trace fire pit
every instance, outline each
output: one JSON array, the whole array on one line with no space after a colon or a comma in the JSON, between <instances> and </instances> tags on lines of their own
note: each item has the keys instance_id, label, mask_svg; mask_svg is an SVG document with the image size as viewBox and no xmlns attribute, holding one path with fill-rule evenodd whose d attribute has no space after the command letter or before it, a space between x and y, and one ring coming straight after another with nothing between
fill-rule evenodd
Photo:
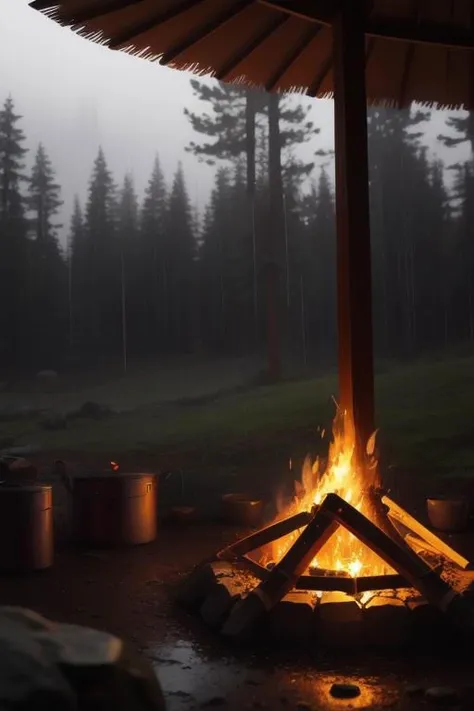
<instances>
[{"instance_id":1,"label":"fire pit","mask_svg":"<svg viewBox=\"0 0 474 711\"><path fill-rule=\"evenodd\" d=\"M469 562L395 503L379 486L374 450L375 440L371 438L363 466L357 463L355 433L350 421L339 413L336 419L327 464L323 471L318 462L305 462L300 493L276 521L218 552L214 559L199 566L183 584L178 595L181 604L199 611L203 619L230 638L245 638L267 621L284 636L331 640L341 639L346 647L351 641L367 643L406 642L413 618L442 615L454 627L470 634L474 631L474 606L469 596L463 594Z\"/></svg>"}]
</instances>

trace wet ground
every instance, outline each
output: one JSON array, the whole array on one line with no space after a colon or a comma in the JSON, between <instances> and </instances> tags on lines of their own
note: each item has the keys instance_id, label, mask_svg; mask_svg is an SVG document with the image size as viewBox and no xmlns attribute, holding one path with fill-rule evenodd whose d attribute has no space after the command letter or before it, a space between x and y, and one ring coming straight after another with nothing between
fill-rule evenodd
<instances>
[{"instance_id":1,"label":"wet ground","mask_svg":"<svg viewBox=\"0 0 474 711\"><path fill-rule=\"evenodd\" d=\"M367 657L362 650L344 658L329 658L319 650L310 658L285 650L233 650L203 630L198 621L182 615L173 606L170 593L177 582L196 563L236 537L236 532L217 525L200 524L189 527L163 527L153 545L113 551L81 551L68 548L58 552L54 569L40 574L0 579L0 603L28 606L54 619L97 627L120 635L152 660L164 689L169 711L186 711L194 708L312 710L379 709L390 708L408 711L431 708L421 693L408 694L407 687L453 686L459 693L461 698L455 709L474 710L473 661L455 655L457 649L443 649L443 643L430 654L387 657ZM356 683L362 691L358 698L344 701L331 698L329 691L334 682Z\"/></svg>"}]
</instances>

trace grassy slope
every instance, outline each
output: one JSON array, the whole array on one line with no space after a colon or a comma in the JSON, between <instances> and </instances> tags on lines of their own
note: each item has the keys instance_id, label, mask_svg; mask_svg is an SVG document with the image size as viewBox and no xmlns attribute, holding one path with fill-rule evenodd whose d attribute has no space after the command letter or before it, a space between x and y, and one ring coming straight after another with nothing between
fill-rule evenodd
<instances>
[{"instance_id":1,"label":"grassy slope","mask_svg":"<svg viewBox=\"0 0 474 711\"><path fill-rule=\"evenodd\" d=\"M195 452L225 449L242 449L258 440L262 446L275 443L316 439L316 426L329 423L334 409L330 396L336 391L336 378L330 377L268 387L262 387L237 394L224 396L200 405L143 404L133 412L116 415L102 421L76 421L65 431L44 432L35 420L0 423L0 436L20 435L22 440L40 443L43 449L51 451L81 451L100 454L153 451L179 448ZM395 366L377 377L376 390L380 439L391 459L398 463L448 464L452 466L474 466L474 358L457 358L441 361L422 361L409 365ZM128 381L127 388L133 390L133 385Z\"/></svg>"}]
</instances>

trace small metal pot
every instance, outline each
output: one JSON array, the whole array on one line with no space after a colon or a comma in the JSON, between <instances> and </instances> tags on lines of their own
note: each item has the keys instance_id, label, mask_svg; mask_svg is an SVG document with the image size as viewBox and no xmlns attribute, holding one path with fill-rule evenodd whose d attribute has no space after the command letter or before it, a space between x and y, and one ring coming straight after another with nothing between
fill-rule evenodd
<instances>
[{"instance_id":1,"label":"small metal pot","mask_svg":"<svg viewBox=\"0 0 474 711\"><path fill-rule=\"evenodd\" d=\"M235 525L247 527L255 527L261 524L263 514L264 506L263 502L249 495L241 493L231 493L222 496L222 512L224 520L228 523Z\"/></svg>"},{"instance_id":2,"label":"small metal pot","mask_svg":"<svg viewBox=\"0 0 474 711\"><path fill-rule=\"evenodd\" d=\"M469 502L465 499L461 498L437 497L427 498L427 512L430 523L436 530L453 533L467 530L470 510Z\"/></svg>"}]
</instances>

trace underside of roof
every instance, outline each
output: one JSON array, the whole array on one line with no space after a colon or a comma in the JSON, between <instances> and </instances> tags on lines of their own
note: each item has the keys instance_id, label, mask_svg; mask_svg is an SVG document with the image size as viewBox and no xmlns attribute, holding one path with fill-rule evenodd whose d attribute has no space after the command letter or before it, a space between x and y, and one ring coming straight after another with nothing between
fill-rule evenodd
<instances>
[{"instance_id":1,"label":"underside of roof","mask_svg":"<svg viewBox=\"0 0 474 711\"><path fill-rule=\"evenodd\" d=\"M213 75L223 81L244 83L270 91L295 91L318 97L331 97L333 91L331 25L341 0L35 0L30 5L94 41L147 58L178 69ZM404 107L413 101L445 108L474 108L474 0L373 0L367 3L366 32L366 62L367 94L370 102Z\"/></svg>"}]
</instances>

